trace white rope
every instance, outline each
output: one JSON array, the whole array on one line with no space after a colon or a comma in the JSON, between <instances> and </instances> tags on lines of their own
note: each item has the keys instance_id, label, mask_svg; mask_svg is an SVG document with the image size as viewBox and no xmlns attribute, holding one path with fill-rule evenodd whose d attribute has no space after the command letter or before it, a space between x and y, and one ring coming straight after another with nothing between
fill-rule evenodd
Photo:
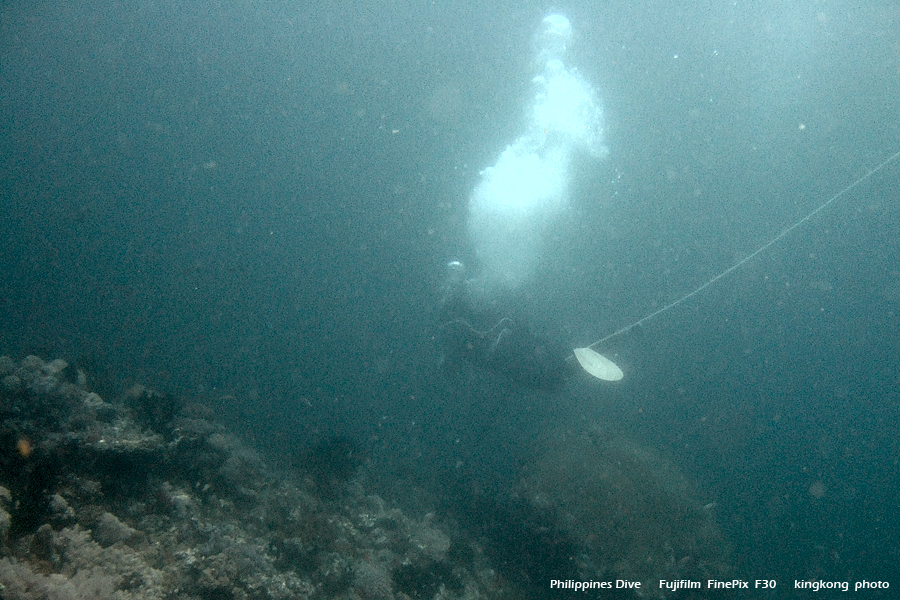
<instances>
[{"instance_id":1,"label":"white rope","mask_svg":"<svg viewBox=\"0 0 900 600\"><path fill-rule=\"evenodd\" d=\"M631 324L616 331L600 339L587 347L591 349L612 338L622 334L679 305L702 291L717 281L725 277L788 235L794 230L835 201L881 170L900 156L900 151L898 151L833 196L754 251L687 294Z\"/></svg>"}]
</instances>

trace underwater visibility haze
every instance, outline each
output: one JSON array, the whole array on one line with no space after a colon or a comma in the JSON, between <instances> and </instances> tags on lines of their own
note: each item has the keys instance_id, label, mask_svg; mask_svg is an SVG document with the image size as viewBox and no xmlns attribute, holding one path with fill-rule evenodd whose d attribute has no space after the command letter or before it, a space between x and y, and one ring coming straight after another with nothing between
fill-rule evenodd
<instances>
[{"instance_id":1,"label":"underwater visibility haze","mask_svg":"<svg viewBox=\"0 0 900 600\"><path fill-rule=\"evenodd\" d=\"M0 598L92 597L554 598L577 592L550 588L553 578L643 582L613 597L722 597L722 590L667 589L658 580L775 580L780 599L809 596L797 583L887 582L862 594L887 598L900 586L900 445L900 162L900 81L900 6L895 2L610 2L382 3L364 2L98 2L7 3L0 8L0 356ZM622 368L620 381L600 381L579 369L571 350L591 346ZM752 255L750 259L683 302L668 306Z\"/></svg>"}]
</instances>

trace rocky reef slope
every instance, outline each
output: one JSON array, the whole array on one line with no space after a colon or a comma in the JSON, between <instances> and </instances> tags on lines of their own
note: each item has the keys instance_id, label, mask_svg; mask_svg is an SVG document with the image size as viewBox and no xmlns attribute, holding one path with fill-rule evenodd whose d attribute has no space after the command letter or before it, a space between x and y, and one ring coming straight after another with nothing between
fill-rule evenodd
<instances>
[{"instance_id":1,"label":"rocky reef slope","mask_svg":"<svg viewBox=\"0 0 900 600\"><path fill-rule=\"evenodd\" d=\"M165 599L169 600L318 599L381 600L416 598L474 599L504 596L477 545L452 540L431 517L413 519L366 490L359 469L346 469L347 480L328 479L327 464L289 475L270 472L262 458L222 427L208 409L136 386L112 404L85 388L85 376L60 360L46 362L32 355L17 363L0 356L0 597L4 599ZM340 453L343 445L337 443L330 451Z\"/></svg>"}]
</instances>

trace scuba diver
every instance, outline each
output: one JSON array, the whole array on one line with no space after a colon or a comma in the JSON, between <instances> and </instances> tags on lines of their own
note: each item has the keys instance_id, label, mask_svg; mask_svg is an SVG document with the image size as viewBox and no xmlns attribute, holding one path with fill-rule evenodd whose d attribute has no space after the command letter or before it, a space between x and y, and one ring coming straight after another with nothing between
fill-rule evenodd
<instances>
[{"instance_id":1,"label":"scuba diver","mask_svg":"<svg viewBox=\"0 0 900 600\"><path fill-rule=\"evenodd\" d=\"M554 342L545 336L537 335L522 321L512 316L492 313L497 311L475 308L471 293L471 281L466 278L465 266L460 261L450 261L446 267L446 280L441 310L441 327L449 365L459 366L463 361L501 375L518 384L533 388L553 391L561 388L570 369L565 357L572 352L562 344Z\"/></svg>"}]
</instances>

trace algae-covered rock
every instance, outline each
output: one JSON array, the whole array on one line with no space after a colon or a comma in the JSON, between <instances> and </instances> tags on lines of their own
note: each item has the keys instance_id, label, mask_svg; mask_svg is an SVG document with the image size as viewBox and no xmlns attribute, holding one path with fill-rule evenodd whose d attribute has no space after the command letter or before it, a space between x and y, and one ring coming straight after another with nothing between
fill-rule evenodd
<instances>
[{"instance_id":1,"label":"algae-covered rock","mask_svg":"<svg viewBox=\"0 0 900 600\"><path fill-rule=\"evenodd\" d=\"M676 466L653 451L600 425L574 431L557 431L546 437L542 452L523 478L519 492L534 508L552 516L553 522L579 550L577 564L580 576L595 579L624 579L643 582L638 596L660 598L665 595L656 584L659 580L722 578L728 570L728 546L708 506L709 501L700 499L689 481Z\"/></svg>"}]
</instances>

